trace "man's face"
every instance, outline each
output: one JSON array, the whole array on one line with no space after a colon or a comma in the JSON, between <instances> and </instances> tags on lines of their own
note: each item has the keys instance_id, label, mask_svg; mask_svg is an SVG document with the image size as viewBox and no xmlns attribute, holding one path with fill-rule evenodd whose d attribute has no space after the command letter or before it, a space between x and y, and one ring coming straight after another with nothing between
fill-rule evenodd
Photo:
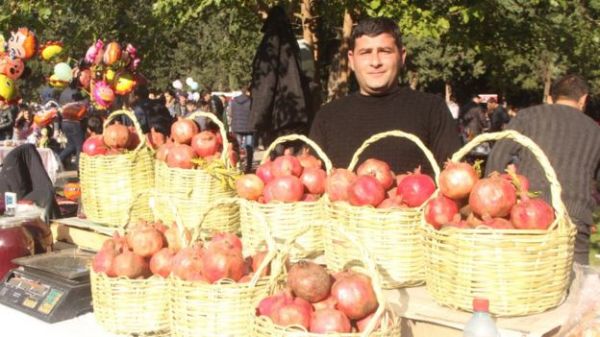
<instances>
[{"instance_id":1,"label":"man's face","mask_svg":"<svg viewBox=\"0 0 600 337\"><path fill-rule=\"evenodd\" d=\"M178 98L179 102L181 105L185 105L187 101L187 98L183 95L179 95Z\"/></svg>"},{"instance_id":2,"label":"man's face","mask_svg":"<svg viewBox=\"0 0 600 337\"><path fill-rule=\"evenodd\" d=\"M356 39L354 50L348 51L349 65L354 72L363 95L379 95L384 94L397 85L397 80L398 74L404 62L406 53L405 49L399 50L392 35L385 33L372 37L364 35Z\"/></svg>"}]
</instances>

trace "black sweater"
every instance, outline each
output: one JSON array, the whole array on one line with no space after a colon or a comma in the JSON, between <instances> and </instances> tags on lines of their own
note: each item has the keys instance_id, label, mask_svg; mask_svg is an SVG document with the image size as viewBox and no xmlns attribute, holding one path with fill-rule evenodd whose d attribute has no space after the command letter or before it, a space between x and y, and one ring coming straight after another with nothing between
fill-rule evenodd
<instances>
[{"instance_id":1,"label":"black sweater","mask_svg":"<svg viewBox=\"0 0 600 337\"><path fill-rule=\"evenodd\" d=\"M434 155L440 165L460 147L458 131L445 102L436 96L412 90L408 88L397 88L385 96L366 96L356 93L326 104L316 116L311 128L310 138L319 144L332 161L334 167L347 168L354 153L366 139L377 133L392 130L400 130L418 136ZM396 173L400 173L415 169L420 164L425 172L431 173L430 165L420 149L410 141L396 138L387 138L371 145L362 155L359 162L369 158L377 158L388 162Z\"/></svg>"},{"instance_id":2,"label":"black sweater","mask_svg":"<svg viewBox=\"0 0 600 337\"><path fill-rule=\"evenodd\" d=\"M594 184L594 178L600 174L600 126L582 112L566 105L539 105L523 110L507 125L507 129L515 130L530 138L544 151L555 171L562 188L562 198L569 214L577 222L582 222L588 225L592 223L592 213L594 206L592 191ZM545 200L549 200L549 185L540 165L530 152L513 141L505 140L497 143L493 148L486 166L486 174L495 171L503 171L505 167L514 157L518 158L518 171L530 179L530 191L540 191Z\"/></svg>"}]
</instances>

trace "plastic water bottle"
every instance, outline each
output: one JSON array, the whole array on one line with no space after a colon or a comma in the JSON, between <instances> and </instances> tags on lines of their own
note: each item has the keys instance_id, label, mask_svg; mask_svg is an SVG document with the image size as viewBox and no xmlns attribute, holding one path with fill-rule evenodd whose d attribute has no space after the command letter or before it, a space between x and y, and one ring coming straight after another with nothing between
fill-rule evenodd
<instances>
[{"instance_id":1,"label":"plastic water bottle","mask_svg":"<svg viewBox=\"0 0 600 337\"><path fill-rule=\"evenodd\" d=\"M463 337L499 337L500 335L494 321L489 313L489 302L487 299L479 298L473 298L473 315L465 326Z\"/></svg>"}]
</instances>

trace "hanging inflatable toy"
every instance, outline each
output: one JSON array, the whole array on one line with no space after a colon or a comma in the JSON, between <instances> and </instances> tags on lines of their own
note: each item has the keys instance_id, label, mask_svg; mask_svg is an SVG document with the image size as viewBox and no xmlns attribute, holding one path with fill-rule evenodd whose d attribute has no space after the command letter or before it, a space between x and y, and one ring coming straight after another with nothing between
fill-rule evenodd
<instances>
[{"instance_id":1,"label":"hanging inflatable toy","mask_svg":"<svg viewBox=\"0 0 600 337\"><path fill-rule=\"evenodd\" d=\"M24 60L28 60L35 54L36 50L36 38L34 33L27 28L18 28L17 32L11 32L11 36L8 42L8 51L11 58L19 58Z\"/></svg>"},{"instance_id":2,"label":"hanging inflatable toy","mask_svg":"<svg viewBox=\"0 0 600 337\"><path fill-rule=\"evenodd\" d=\"M115 88L115 93L118 95L126 95L133 91L134 87L136 86L137 82L132 74L127 72L122 72L117 75L114 86Z\"/></svg>"},{"instance_id":3,"label":"hanging inflatable toy","mask_svg":"<svg viewBox=\"0 0 600 337\"><path fill-rule=\"evenodd\" d=\"M110 86L104 81L101 81L94 84L93 94L92 96L96 104L102 108L106 108L110 107L115 98L114 92Z\"/></svg>"},{"instance_id":4,"label":"hanging inflatable toy","mask_svg":"<svg viewBox=\"0 0 600 337\"><path fill-rule=\"evenodd\" d=\"M111 42L106 46L103 57L103 61L105 65L109 65L110 66L114 64L119 60L121 59L122 53L120 45L116 42Z\"/></svg>"},{"instance_id":5,"label":"hanging inflatable toy","mask_svg":"<svg viewBox=\"0 0 600 337\"><path fill-rule=\"evenodd\" d=\"M7 54L0 54L0 74L3 74L13 80L20 78L23 73L25 68L23 60L18 58L13 59Z\"/></svg>"},{"instance_id":6,"label":"hanging inflatable toy","mask_svg":"<svg viewBox=\"0 0 600 337\"><path fill-rule=\"evenodd\" d=\"M7 76L3 74L0 74L0 99L1 99L7 102L12 102L16 97L16 90L15 85L12 79Z\"/></svg>"},{"instance_id":7,"label":"hanging inflatable toy","mask_svg":"<svg viewBox=\"0 0 600 337\"><path fill-rule=\"evenodd\" d=\"M99 64L102 60L103 55L104 51L104 42L100 39L98 39L95 44L89 47L86 53L85 57L85 61L90 64Z\"/></svg>"},{"instance_id":8,"label":"hanging inflatable toy","mask_svg":"<svg viewBox=\"0 0 600 337\"><path fill-rule=\"evenodd\" d=\"M48 62L52 60L63 53L64 49L63 47L63 43L58 41L50 41L43 44L40 48L40 57L43 61L47 61Z\"/></svg>"},{"instance_id":9,"label":"hanging inflatable toy","mask_svg":"<svg viewBox=\"0 0 600 337\"><path fill-rule=\"evenodd\" d=\"M51 106L47 107L45 106L39 111L34 114L33 119L34 124L41 129L51 124L57 116L58 114L57 108L55 106Z\"/></svg>"},{"instance_id":10,"label":"hanging inflatable toy","mask_svg":"<svg viewBox=\"0 0 600 337\"><path fill-rule=\"evenodd\" d=\"M54 67L54 74L58 80L64 81L68 83L69 82L73 79L73 71L69 64L64 62L63 62L56 64Z\"/></svg>"}]
</instances>

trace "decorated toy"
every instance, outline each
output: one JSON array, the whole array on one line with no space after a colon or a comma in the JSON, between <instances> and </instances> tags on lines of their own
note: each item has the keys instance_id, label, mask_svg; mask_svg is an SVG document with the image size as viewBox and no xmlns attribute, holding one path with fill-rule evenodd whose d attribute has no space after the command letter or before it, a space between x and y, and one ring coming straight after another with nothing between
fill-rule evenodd
<instances>
[{"instance_id":1,"label":"decorated toy","mask_svg":"<svg viewBox=\"0 0 600 337\"><path fill-rule=\"evenodd\" d=\"M34 55L36 51L36 38L34 33L27 28L22 27L17 30L17 32L11 32L11 37L8 42L8 49L9 55L13 58L20 58L26 60L30 59Z\"/></svg>"},{"instance_id":2,"label":"decorated toy","mask_svg":"<svg viewBox=\"0 0 600 337\"><path fill-rule=\"evenodd\" d=\"M108 65L112 65L116 62L121 59L121 54L122 54L120 45L116 42L112 42L107 45L103 56L103 60L104 64Z\"/></svg>"},{"instance_id":3,"label":"decorated toy","mask_svg":"<svg viewBox=\"0 0 600 337\"><path fill-rule=\"evenodd\" d=\"M104 42L100 39L98 39L95 44L88 48L88 49L85 56L85 61L89 63L90 64L99 64L102 59L104 51Z\"/></svg>"},{"instance_id":4,"label":"decorated toy","mask_svg":"<svg viewBox=\"0 0 600 337\"><path fill-rule=\"evenodd\" d=\"M5 100L3 101L9 102L14 100L16 96L16 90L15 85L12 79L7 76L3 74L0 74L0 99Z\"/></svg>"},{"instance_id":5,"label":"decorated toy","mask_svg":"<svg viewBox=\"0 0 600 337\"><path fill-rule=\"evenodd\" d=\"M40 48L40 58L44 61L50 61L54 59L56 57L62 54L64 50L62 42L54 41L50 41L43 44Z\"/></svg>"},{"instance_id":6,"label":"decorated toy","mask_svg":"<svg viewBox=\"0 0 600 337\"><path fill-rule=\"evenodd\" d=\"M7 54L0 54L0 73L5 75L13 80L18 79L22 74L25 68L23 60L18 58L13 59Z\"/></svg>"},{"instance_id":7,"label":"decorated toy","mask_svg":"<svg viewBox=\"0 0 600 337\"><path fill-rule=\"evenodd\" d=\"M116 95L126 95L130 93L134 88L137 83L132 74L127 72L123 72L118 75L114 84L115 90Z\"/></svg>"},{"instance_id":8,"label":"decorated toy","mask_svg":"<svg viewBox=\"0 0 600 337\"><path fill-rule=\"evenodd\" d=\"M101 81L94 84L93 95L94 102L98 105L103 108L107 108L111 105L115 98L115 95L113 90L105 81Z\"/></svg>"},{"instance_id":9,"label":"decorated toy","mask_svg":"<svg viewBox=\"0 0 600 337\"><path fill-rule=\"evenodd\" d=\"M63 62L56 64L54 67L54 76L55 74L57 80L63 81L68 83L69 82L73 79L73 73L72 69L68 63Z\"/></svg>"}]
</instances>

